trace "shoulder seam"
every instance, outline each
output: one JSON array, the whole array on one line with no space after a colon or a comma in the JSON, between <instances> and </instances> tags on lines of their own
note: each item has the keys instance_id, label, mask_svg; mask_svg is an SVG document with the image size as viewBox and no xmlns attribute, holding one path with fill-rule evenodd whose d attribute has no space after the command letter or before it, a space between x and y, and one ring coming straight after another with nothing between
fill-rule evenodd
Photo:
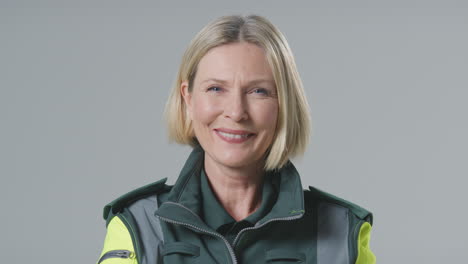
<instances>
[{"instance_id":1,"label":"shoulder seam","mask_svg":"<svg viewBox=\"0 0 468 264\"><path fill-rule=\"evenodd\" d=\"M119 197L106 205L103 210L103 218L108 221L108 217L114 215L120 211L126 206L134 201L152 194L159 194L165 191L170 190L170 186L166 185L167 177L160 180L143 186L129 192Z\"/></svg>"}]
</instances>

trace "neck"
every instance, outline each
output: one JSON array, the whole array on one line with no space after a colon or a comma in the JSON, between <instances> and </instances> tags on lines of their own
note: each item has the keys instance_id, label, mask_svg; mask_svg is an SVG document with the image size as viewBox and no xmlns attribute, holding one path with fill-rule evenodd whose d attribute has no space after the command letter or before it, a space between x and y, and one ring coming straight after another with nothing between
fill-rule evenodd
<instances>
[{"instance_id":1,"label":"neck","mask_svg":"<svg viewBox=\"0 0 468 264\"><path fill-rule=\"evenodd\" d=\"M256 164L240 168L233 168L220 165L209 158L205 152L205 160L204 162L206 175L213 191L216 197L220 203L233 218L237 221L242 220L254 212L260 206L262 194L264 175L263 168L263 164Z\"/></svg>"}]
</instances>

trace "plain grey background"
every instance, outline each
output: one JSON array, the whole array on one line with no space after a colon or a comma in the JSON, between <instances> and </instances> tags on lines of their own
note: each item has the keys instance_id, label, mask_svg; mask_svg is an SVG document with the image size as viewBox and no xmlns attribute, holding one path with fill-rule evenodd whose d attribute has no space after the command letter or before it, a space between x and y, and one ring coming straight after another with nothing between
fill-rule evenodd
<instances>
[{"instance_id":1,"label":"plain grey background","mask_svg":"<svg viewBox=\"0 0 468 264\"><path fill-rule=\"evenodd\" d=\"M359 204L376 214L370 245L380 263L463 263L468 246L467 213L467 136L468 6L466 1L422 1L408 0L378 1L254 1L250 2L186 1L161 2L152 1L10 1L0 0L0 141L1 262L6 263L94 263L100 254L105 234L102 209L105 204L128 191L167 176L172 185L191 149L167 142L162 113L184 49L196 33L211 20L221 15L254 13L267 17L285 34L295 55L311 108L313 127L312 141L305 156L294 161L301 174L304 187L312 185Z\"/></svg>"}]
</instances>

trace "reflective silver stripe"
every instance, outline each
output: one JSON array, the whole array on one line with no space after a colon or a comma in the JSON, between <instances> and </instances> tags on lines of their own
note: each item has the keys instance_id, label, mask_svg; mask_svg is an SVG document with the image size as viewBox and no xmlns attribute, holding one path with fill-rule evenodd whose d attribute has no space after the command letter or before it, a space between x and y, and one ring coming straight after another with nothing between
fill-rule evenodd
<instances>
[{"instance_id":1,"label":"reflective silver stripe","mask_svg":"<svg viewBox=\"0 0 468 264\"><path fill-rule=\"evenodd\" d=\"M138 264L148 264L161 263L162 259L161 252L161 246L164 241L160 220L154 216L154 212L158 209L157 198L156 194L139 200L127 208L134 217L138 230L136 230L138 236L142 242L143 256L138 256L141 263Z\"/></svg>"},{"instance_id":2,"label":"reflective silver stripe","mask_svg":"<svg viewBox=\"0 0 468 264\"><path fill-rule=\"evenodd\" d=\"M318 205L317 238L317 264L327 264L331 263L338 264L349 264L348 238L349 228L348 209L331 203L322 202Z\"/></svg>"}]
</instances>

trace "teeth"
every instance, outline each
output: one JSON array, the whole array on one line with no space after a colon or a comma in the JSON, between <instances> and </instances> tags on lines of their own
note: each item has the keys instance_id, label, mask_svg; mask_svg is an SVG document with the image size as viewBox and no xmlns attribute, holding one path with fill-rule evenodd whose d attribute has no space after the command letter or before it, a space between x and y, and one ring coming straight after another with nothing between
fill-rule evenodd
<instances>
[{"instance_id":1,"label":"teeth","mask_svg":"<svg viewBox=\"0 0 468 264\"><path fill-rule=\"evenodd\" d=\"M225 137L235 139L247 138L250 135L248 134L239 135L237 134L232 134L219 131L217 132L219 133Z\"/></svg>"}]
</instances>

